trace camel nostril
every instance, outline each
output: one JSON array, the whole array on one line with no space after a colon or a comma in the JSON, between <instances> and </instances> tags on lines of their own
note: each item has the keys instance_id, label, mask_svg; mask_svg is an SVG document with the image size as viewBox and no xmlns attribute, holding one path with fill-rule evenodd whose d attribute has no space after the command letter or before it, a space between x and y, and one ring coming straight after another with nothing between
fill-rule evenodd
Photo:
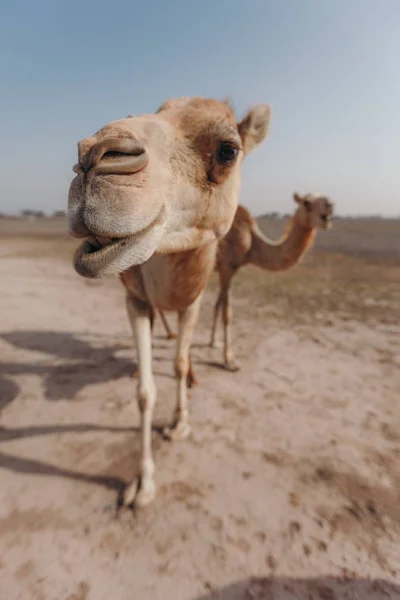
<instances>
[{"instance_id":1,"label":"camel nostril","mask_svg":"<svg viewBox=\"0 0 400 600\"><path fill-rule=\"evenodd\" d=\"M127 174L127 175L136 173L144 167L148 161L148 155L145 148L138 140L131 138L112 137L110 136L102 140L93 146L84 160L82 166L84 171L88 171L92 169L96 174L111 174L118 175Z\"/></svg>"},{"instance_id":2,"label":"camel nostril","mask_svg":"<svg viewBox=\"0 0 400 600\"><path fill-rule=\"evenodd\" d=\"M132 139L121 139L116 141L110 140L110 147L108 147L108 140L105 141L105 150L101 156L101 160L106 159L114 159L121 158L129 156L138 157L146 153L146 150L142 144L136 140Z\"/></svg>"}]
</instances>

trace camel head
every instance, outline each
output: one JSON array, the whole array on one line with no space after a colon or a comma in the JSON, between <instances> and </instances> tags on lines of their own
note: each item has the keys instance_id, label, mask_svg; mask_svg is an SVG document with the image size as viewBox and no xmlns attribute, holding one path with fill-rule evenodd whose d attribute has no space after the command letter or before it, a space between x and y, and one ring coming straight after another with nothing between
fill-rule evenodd
<instances>
[{"instance_id":1,"label":"camel head","mask_svg":"<svg viewBox=\"0 0 400 600\"><path fill-rule=\"evenodd\" d=\"M129 117L107 124L92 136L78 142L78 162L74 169L76 175L70 186L68 206L69 228L71 235L84 239L74 256L74 266L77 272L86 277L98 277L117 274L134 265L141 265L153 255L185 251L223 237L231 226L238 203L241 165L245 155L265 139L270 119L270 106L263 104L256 105L241 122L236 122L230 103L200 98L180 98L167 101L153 114Z\"/></svg>"},{"instance_id":2,"label":"camel head","mask_svg":"<svg viewBox=\"0 0 400 600\"><path fill-rule=\"evenodd\" d=\"M309 228L316 228L327 229L331 227L333 217L334 203L326 197L322 195L312 194L308 194L304 196L294 193L294 199L298 206L295 216L301 226Z\"/></svg>"}]
</instances>

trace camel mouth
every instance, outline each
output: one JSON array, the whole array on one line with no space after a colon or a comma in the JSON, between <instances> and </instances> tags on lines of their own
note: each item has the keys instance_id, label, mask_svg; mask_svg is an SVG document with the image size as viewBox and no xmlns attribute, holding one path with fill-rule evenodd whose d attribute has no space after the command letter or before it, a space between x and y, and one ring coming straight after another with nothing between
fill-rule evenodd
<instances>
[{"instance_id":1,"label":"camel mouth","mask_svg":"<svg viewBox=\"0 0 400 600\"><path fill-rule=\"evenodd\" d=\"M331 227L332 221L332 216L328 214L324 214L326 215L321 215L320 217L324 228L327 229Z\"/></svg>"},{"instance_id":2,"label":"camel mouth","mask_svg":"<svg viewBox=\"0 0 400 600\"><path fill-rule=\"evenodd\" d=\"M99 238L93 235L86 238L79 247L77 251L78 255L76 258L82 261L83 259L87 263L102 260L107 260L108 257L114 256L118 253L122 252L124 248L135 243L135 238L138 236L130 236L126 238L112 238L109 243L105 244L100 243Z\"/></svg>"},{"instance_id":3,"label":"camel mouth","mask_svg":"<svg viewBox=\"0 0 400 600\"><path fill-rule=\"evenodd\" d=\"M92 234L85 238L84 242L86 242L85 249L88 254L100 252L106 248L118 245L120 242L129 241L130 237L135 237L133 236L128 236L127 238L115 237L112 238L104 236L99 236Z\"/></svg>"},{"instance_id":4,"label":"camel mouth","mask_svg":"<svg viewBox=\"0 0 400 600\"><path fill-rule=\"evenodd\" d=\"M84 240L76 251L73 260L73 265L78 274L87 278L100 278L110 275L117 275L133 266L142 264L148 260L155 252L164 230L165 220L164 208L163 206L155 219L144 229L134 234L122 237L112 237L97 235L91 232Z\"/></svg>"}]
</instances>

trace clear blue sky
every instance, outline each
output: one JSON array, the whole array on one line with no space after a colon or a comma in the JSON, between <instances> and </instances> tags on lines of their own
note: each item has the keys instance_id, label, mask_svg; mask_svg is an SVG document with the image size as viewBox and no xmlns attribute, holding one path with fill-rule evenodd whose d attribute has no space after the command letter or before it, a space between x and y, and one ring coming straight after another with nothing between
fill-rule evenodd
<instances>
[{"instance_id":1,"label":"clear blue sky","mask_svg":"<svg viewBox=\"0 0 400 600\"><path fill-rule=\"evenodd\" d=\"M17 0L2 3L0 14L0 211L15 211L29 207L48 211L65 208L78 139L91 134L105 123L132 113L153 112L165 98L186 95L232 97L239 116L255 102L270 102L273 116L269 140L245 160L241 201L256 214L271 210L292 211L292 192L320 191L333 197L341 214L372 213L400 215L400 0L169 0L107 0Z\"/></svg>"}]
</instances>

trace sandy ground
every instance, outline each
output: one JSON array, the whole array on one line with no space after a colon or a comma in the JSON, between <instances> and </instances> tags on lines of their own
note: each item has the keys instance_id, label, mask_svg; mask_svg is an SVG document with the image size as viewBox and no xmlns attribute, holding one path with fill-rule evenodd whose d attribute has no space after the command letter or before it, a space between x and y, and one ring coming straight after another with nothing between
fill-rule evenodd
<instances>
[{"instance_id":1,"label":"sandy ground","mask_svg":"<svg viewBox=\"0 0 400 600\"><path fill-rule=\"evenodd\" d=\"M75 275L67 262L44 257L22 258L9 241L1 246L0 432L0 600L212 600L377 599L400 598L400 325L379 323L373 326L350 321L295 327L253 316L240 319L240 307L250 300L237 297L234 336L242 370L235 375L216 368L221 352L207 348L213 295L207 293L192 355L200 384L190 392L193 435L188 441L172 444L153 431L158 495L153 504L139 512L117 509L118 495L136 472L139 446L135 383L131 376L135 356L124 308L123 290L117 281L88 282ZM159 394L154 426L166 425L172 415L175 397L172 362L174 344L164 338L158 322L154 342L154 362Z\"/></svg>"}]
</instances>

